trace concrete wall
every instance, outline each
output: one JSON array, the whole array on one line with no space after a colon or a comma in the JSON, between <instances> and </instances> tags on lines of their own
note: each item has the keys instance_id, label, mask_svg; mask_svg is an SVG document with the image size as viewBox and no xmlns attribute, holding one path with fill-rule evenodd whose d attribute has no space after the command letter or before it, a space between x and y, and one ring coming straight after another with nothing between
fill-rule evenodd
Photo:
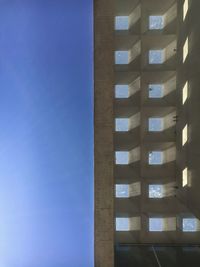
<instances>
[{"instance_id":1,"label":"concrete wall","mask_svg":"<svg viewBox=\"0 0 200 267\"><path fill-rule=\"evenodd\" d=\"M95 179L95 256L95 267L114 267L114 217L113 213L114 197L113 162L114 162L113 143L113 103L114 81L113 69L114 59L113 51L114 43L113 28L114 30L114 7L113 0L95 0L94 3L94 150L94 167L95 171L94 175Z\"/></svg>"},{"instance_id":2,"label":"concrete wall","mask_svg":"<svg viewBox=\"0 0 200 267\"><path fill-rule=\"evenodd\" d=\"M179 197L191 213L200 218L200 150L200 121L199 117L200 111L200 40L200 18L199 14L200 6L200 1L195 1L189 0L189 8L184 20L183 17L183 12L179 12L178 17L179 30L178 41L178 57L177 86L177 101L179 104L177 113L179 117L177 125L177 158L178 174L180 186ZM184 188L181 187L182 175L182 170L186 167L188 167L188 171L190 175L190 184ZM189 127L188 141L182 148L182 130L187 123ZM188 80L188 97L183 106L182 104L182 89ZM189 52L183 64L183 48L187 37L189 42ZM183 7L184 1L180 0L178 2L178 10L183 11Z\"/></svg>"},{"instance_id":3,"label":"concrete wall","mask_svg":"<svg viewBox=\"0 0 200 267\"><path fill-rule=\"evenodd\" d=\"M160 214L165 217L173 219L178 216L181 226L181 216L192 214L200 218L200 163L200 122L199 118L200 110L200 18L199 14L200 6L200 1L189 0L189 10L183 22L183 0L177 0L178 16L176 20L176 1L145 0L141 1L137 0L94 0L95 60L95 124L95 260L95 267L114 267L114 244L121 243L198 243L200 239L200 232L194 233L183 233L181 227L171 229L167 221L166 226L170 231L158 233L148 232L148 216ZM140 18L136 24L140 26L134 31L134 26L124 34L114 33L114 15L131 15L139 4L141 4L141 11ZM135 44L141 42L141 55L126 66L114 66L114 49L131 49ZM115 216L127 216L131 218L139 218L138 222L141 221L141 229L128 232L115 232L114 226ZM126 199L114 199L114 184L123 182L131 185L139 183L141 191L133 197ZM148 29L148 16L155 13L167 14L168 25L161 31L152 33ZM148 184L154 181L165 184L167 189L165 198L155 201L148 198ZM165 47L168 60L162 65L148 65L148 50ZM165 131L161 133L151 133L147 131L147 125L148 117L153 115L165 117ZM148 166L148 152L157 149L165 150L167 161L163 166ZM163 99L157 100L148 98L148 85L154 83L164 83L166 89ZM114 133L114 117L124 117L131 118L130 131L126 133ZM114 150L130 150L130 164L126 166L114 166ZM114 84L130 84L130 98L121 100L114 98ZM182 171L186 166L188 169L190 185L182 188ZM187 80L189 86L188 97L183 106L182 101L182 90ZM182 129L188 123L188 141L182 147ZM183 47L187 38L189 45L188 55L183 63ZM139 125L135 128L133 117L140 113ZM175 115L179 116L177 122L173 119ZM134 54L139 49L133 49ZM178 42L176 37L178 31ZM136 221L132 219L133 225Z\"/></svg>"}]
</instances>

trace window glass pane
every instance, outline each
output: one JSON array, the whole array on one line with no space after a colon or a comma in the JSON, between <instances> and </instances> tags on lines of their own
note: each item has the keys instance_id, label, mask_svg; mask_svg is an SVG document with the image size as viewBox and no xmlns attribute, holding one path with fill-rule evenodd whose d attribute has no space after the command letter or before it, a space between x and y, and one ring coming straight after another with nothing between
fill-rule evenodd
<instances>
[{"instance_id":1,"label":"window glass pane","mask_svg":"<svg viewBox=\"0 0 200 267\"><path fill-rule=\"evenodd\" d=\"M149 53L149 64L162 64L164 61L164 51L162 50L150 50Z\"/></svg>"},{"instance_id":2,"label":"window glass pane","mask_svg":"<svg viewBox=\"0 0 200 267\"><path fill-rule=\"evenodd\" d=\"M129 185L125 184L117 184L116 187L116 197L119 198L128 198L129 196Z\"/></svg>"},{"instance_id":3,"label":"window glass pane","mask_svg":"<svg viewBox=\"0 0 200 267\"><path fill-rule=\"evenodd\" d=\"M125 118L119 118L115 120L115 130L118 131L128 131L129 129L129 119Z\"/></svg>"},{"instance_id":4,"label":"window glass pane","mask_svg":"<svg viewBox=\"0 0 200 267\"><path fill-rule=\"evenodd\" d=\"M161 218L150 218L149 221L149 231L163 231L163 219Z\"/></svg>"},{"instance_id":5,"label":"window glass pane","mask_svg":"<svg viewBox=\"0 0 200 267\"><path fill-rule=\"evenodd\" d=\"M153 30L153 29L157 30L158 29L163 29L164 27L164 17L162 16L150 16L149 19L149 29Z\"/></svg>"},{"instance_id":6,"label":"window glass pane","mask_svg":"<svg viewBox=\"0 0 200 267\"><path fill-rule=\"evenodd\" d=\"M116 85L115 88L115 97L118 98L128 98L129 96L129 86L127 85Z\"/></svg>"},{"instance_id":7,"label":"window glass pane","mask_svg":"<svg viewBox=\"0 0 200 267\"><path fill-rule=\"evenodd\" d=\"M161 151L153 151L149 152L149 164L152 165L161 165L163 162L163 152Z\"/></svg>"},{"instance_id":8,"label":"window glass pane","mask_svg":"<svg viewBox=\"0 0 200 267\"><path fill-rule=\"evenodd\" d=\"M129 231L129 218L116 218L116 231Z\"/></svg>"},{"instance_id":9,"label":"window glass pane","mask_svg":"<svg viewBox=\"0 0 200 267\"><path fill-rule=\"evenodd\" d=\"M163 186L161 185L151 184L153 185L149 185L149 198L162 198L163 196Z\"/></svg>"},{"instance_id":10,"label":"window glass pane","mask_svg":"<svg viewBox=\"0 0 200 267\"><path fill-rule=\"evenodd\" d=\"M158 132L163 130L163 119L161 118L149 118L148 129L149 131Z\"/></svg>"},{"instance_id":11,"label":"window glass pane","mask_svg":"<svg viewBox=\"0 0 200 267\"><path fill-rule=\"evenodd\" d=\"M185 232L193 232L197 231L197 220L194 218L184 218L183 221L183 225L182 225L184 233Z\"/></svg>"},{"instance_id":12,"label":"window glass pane","mask_svg":"<svg viewBox=\"0 0 200 267\"><path fill-rule=\"evenodd\" d=\"M115 51L115 64L128 64L129 62L129 51Z\"/></svg>"},{"instance_id":13,"label":"window glass pane","mask_svg":"<svg viewBox=\"0 0 200 267\"><path fill-rule=\"evenodd\" d=\"M119 151L115 153L116 157L116 164L121 164L125 165L129 163L129 152Z\"/></svg>"},{"instance_id":14,"label":"window glass pane","mask_svg":"<svg viewBox=\"0 0 200 267\"><path fill-rule=\"evenodd\" d=\"M162 98L163 96L164 86L161 84L149 84L149 88L148 86L149 92L149 98Z\"/></svg>"},{"instance_id":15,"label":"window glass pane","mask_svg":"<svg viewBox=\"0 0 200 267\"><path fill-rule=\"evenodd\" d=\"M129 26L129 17L127 16L116 16L115 19L115 29L118 30L128 30Z\"/></svg>"}]
</instances>

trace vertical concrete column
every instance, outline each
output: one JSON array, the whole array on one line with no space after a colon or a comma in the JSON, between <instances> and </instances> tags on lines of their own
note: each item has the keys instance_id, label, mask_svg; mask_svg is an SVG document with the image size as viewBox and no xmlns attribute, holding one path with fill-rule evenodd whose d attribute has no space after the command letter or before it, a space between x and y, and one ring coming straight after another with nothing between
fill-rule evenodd
<instances>
[{"instance_id":1,"label":"vertical concrete column","mask_svg":"<svg viewBox=\"0 0 200 267\"><path fill-rule=\"evenodd\" d=\"M177 161L179 173L178 173L180 188L178 196L188 209L192 213L198 218L200 219L200 212L199 208L200 204L199 190L200 186L200 181L199 177L200 173L200 166L199 162L200 152L199 154L200 146L200 126L199 122L200 106L198 102L200 98L200 60L199 56L200 38L200 34L199 30L200 24L200 18L199 13L200 5L200 1L195 1L189 0L187 6L187 1L182 0L178 0L178 10L183 11L178 13L178 53L177 86L178 110L179 120L177 126L177 142L178 146L177 153ZM188 168L189 178L189 186L182 187L182 180L183 176L182 173L185 168ZM184 146L182 146L182 132L186 124L188 125L188 140ZM188 52L184 60L184 46L188 38ZM187 95L183 103L183 96L184 88L187 83Z\"/></svg>"},{"instance_id":2,"label":"vertical concrete column","mask_svg":"<svg viewBox=\"0 0 200 267\"><path fill-rule=\"evenodd\" d=\"M114 179L113 175L114 153L113 143L114 121L113 111L114 85L114 0L94 0L94 168L95 190L95 267L114 267Z\"/></svg>"}]
</instances>

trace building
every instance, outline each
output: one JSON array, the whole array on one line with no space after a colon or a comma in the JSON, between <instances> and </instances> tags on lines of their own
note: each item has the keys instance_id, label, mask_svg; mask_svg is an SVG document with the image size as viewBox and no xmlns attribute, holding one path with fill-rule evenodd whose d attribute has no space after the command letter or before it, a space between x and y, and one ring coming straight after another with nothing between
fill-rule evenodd
<instances>
[{"instance_id":1,"label":"building","mask_svg":"<svg viewBox=\"0 0 200 267\"><path fill-rule=\"evenodd\" d=\"M95 160L95 267L136 267L145 266L196 267L200 266L200 151L200 122L199 118L200 110L200 18L199 14L200 6L200 1L196 0L94 0L94 103L95 115L94 120L95 142L94 146Z\"/></svg>"}]
</instances>

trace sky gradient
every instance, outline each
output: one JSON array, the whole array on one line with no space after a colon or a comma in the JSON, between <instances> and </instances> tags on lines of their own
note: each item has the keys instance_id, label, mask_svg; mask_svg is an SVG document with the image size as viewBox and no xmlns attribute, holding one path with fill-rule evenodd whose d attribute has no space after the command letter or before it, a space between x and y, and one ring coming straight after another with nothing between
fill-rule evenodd
<instances>
[{"instance_id":1,"label":"sky gradient","mask_svg":"<svg viewBox=\"0 0 200 267\"><path fill-rule=\"evenodd\" d=\"M93 79L92 74L92 0L0 0L0 216L0 267L93 267L93 132L92 123L93 119L92 94Z\"/></svg>"}]
</instances>

